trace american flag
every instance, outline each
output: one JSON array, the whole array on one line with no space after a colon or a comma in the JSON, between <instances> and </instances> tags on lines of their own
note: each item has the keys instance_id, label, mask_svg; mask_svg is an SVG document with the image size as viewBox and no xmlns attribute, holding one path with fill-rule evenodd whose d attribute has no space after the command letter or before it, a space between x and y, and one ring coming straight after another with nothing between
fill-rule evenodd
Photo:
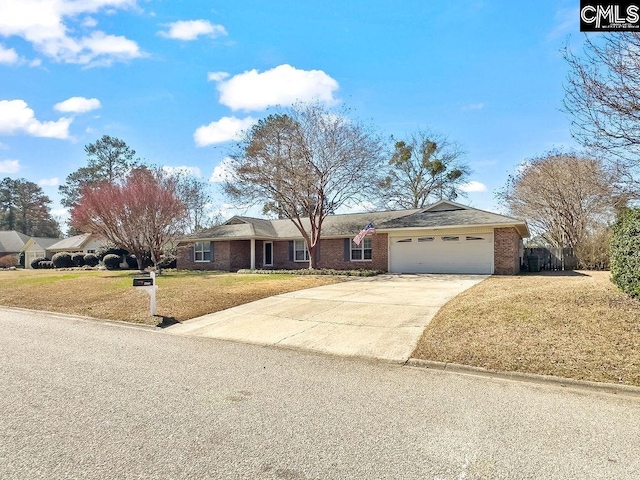
<instances>
[{"instance_id":1,"label":"american flag","mask_svg":"<svg viewBox=\"0 0 640 480\"><path fill-rule=\"evenodd\" d=\"M356 245L360 245L365 236L372 234L376 232L375 228L372 223L368 223L354 238L353 241Z\"/></svg>"}]
</instances>

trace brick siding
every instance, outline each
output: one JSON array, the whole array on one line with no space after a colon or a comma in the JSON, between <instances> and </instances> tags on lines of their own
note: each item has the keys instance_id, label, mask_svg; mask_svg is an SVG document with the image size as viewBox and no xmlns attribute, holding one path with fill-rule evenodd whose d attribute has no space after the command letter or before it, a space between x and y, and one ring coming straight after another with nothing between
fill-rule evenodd
<instances>
[{"instance_id":1,"label":"brick siding","mask_svg":"<svg viewBox=\"0 0 640 480\"><path fill-rule=\"evenodd\" d=\"M496 228L494 231L494 273L498 275L515 275L519 273L520 269L520 235L514 227Z\"/></svg>"},{"instance_id":2,"label":"brick siding","mask_svg":"<svg viewBox=\"0 0 640 480\"><path fill-rule=\"evenodd\" d=\"M214 257L212 262L196 262L191 260L190 250L194 243L182 244L178 247L177 260L177 267L181 269L234 271L250 267L250 240L238 240L234 241L214 241ZM344 261L344 238L320 240L320 259L318 263L318 268L337 269L370 269L387 271L388 265L388 234L376 234L372 237L372 261ZM289 241L283 241L273 240L273 267L264 267L278 269L299 269L308 268L308 262L297 262L289 260ZM255 240L255 260L256 268L263 268L263 241Z\"/></svg>"}]
</instances>

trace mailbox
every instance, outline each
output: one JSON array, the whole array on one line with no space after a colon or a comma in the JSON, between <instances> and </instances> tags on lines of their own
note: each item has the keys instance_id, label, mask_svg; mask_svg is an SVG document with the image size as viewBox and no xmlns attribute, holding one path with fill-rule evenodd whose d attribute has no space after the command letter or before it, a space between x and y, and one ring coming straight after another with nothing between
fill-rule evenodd
<instances>
[{"instance_id":1,"label":"mailbox","mask_svg":"<svg viewBox=\"0 0 640 480\"><path fill-rule=\"evenodd\" d=\"M133 278L133 286L136 287L142 287L153 286L154 284L154 279L151 277L141 277L137 278Z\"/></svg>"}]
</instances>

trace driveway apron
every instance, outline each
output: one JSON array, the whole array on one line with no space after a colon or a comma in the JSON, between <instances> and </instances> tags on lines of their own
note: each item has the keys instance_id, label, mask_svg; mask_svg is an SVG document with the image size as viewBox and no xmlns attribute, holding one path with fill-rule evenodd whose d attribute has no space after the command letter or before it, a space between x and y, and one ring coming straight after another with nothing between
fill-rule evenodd
<instances>
[{"instance_id":1,"label":"driveway apron","mask_svg":"<svg viewBox=\"0 0 640 480\"><path fill-rule=\"evenodd\" d=\"M446 275L423 274L419 275L386 275L365 278L278 295L190 320L165 329L166 333L206 337L266 345L301 349L335 355L364 357L402 363L408 360L423 331L440 308L449 300L487 277L482 275Z\"/></svg>"}]
</instances>

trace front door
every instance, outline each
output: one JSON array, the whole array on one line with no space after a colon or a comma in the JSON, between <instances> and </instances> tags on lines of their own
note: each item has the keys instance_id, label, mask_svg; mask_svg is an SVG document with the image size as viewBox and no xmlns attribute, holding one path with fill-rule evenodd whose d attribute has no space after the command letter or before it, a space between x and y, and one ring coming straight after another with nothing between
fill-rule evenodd
<instances>
[{"instance_id":1,"label":"front door","mask_svg":"<svg viewBox=\"0 0 640 480\"><path fill-rule=\"evenodd\" d=\"M263 265L266 266L273 266L273 242L264 242L264 252Z\"/></svg>"}]
</instances>

